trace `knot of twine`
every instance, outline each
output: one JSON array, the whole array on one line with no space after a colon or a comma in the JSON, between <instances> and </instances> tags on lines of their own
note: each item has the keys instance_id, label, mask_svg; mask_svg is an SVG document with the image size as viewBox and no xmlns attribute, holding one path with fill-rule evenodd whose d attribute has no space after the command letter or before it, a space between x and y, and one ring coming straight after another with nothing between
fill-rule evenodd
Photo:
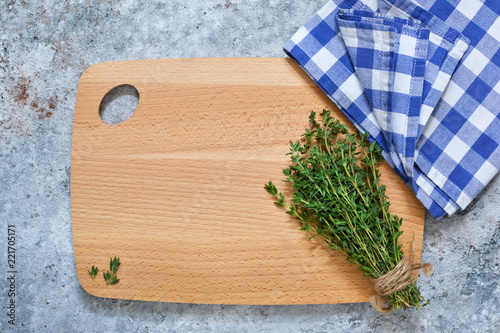
<instances>
[{"instance_id":1,"label":"knot of twine","mask_svg":"<svg viewBox=\"0 0 500 333\"><path fill-rule=\"evenodd\" d=\"M411 247L411 256L409 260L405 255L402 259L392 270L381 276L372 280L376 294L370 297L370 304L379 312L385 314L392 312L392 305L386 304L386 300L384 297L395 293L406 288L409 284L413 282L412 271L422 269L424 274L429 277L433 272L433 266L429 263L414 263L415 248L414 250L415 233L414 232Z\"/></svg>"}]
</instances>

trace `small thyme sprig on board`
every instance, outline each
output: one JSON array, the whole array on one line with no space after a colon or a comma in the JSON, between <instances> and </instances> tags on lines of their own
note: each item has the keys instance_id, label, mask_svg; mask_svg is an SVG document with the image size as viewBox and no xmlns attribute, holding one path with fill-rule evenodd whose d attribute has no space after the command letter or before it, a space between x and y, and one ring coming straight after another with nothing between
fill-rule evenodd
<instances>
[{"instance_id":1,"label":"small thyme sprig on board","mask_svg":"<svg viewBox=\"0 0 500 333\"><path fill-rule=\"evenodd\" d=\"M98 267L97 267L93 265L90 271L89 269L88 272L92 277L92 278L96 278L94 277L98 274L99 270Z\"/></svg>"},{"instance_id":2,"label":"small thyme sprig on board","mask_svg":"<svg viewBox=\"0 0 500 333\"><path fill-rule=\"evenodd\" d=\"M316 112L311 112L309 119L312 127L306 130L302 141L290 142L291 165L283 170L287 182L292 184L294 192L290 202L286 201L284 195L278 192L271 180L264 188L277 199L276 204L285 208L287 214L292 215L301 222L302 229L312 234L311 238L319 236L325 240L328 248L342 252L346 255L349 262L359 265L364 277L375 279L392 270L403 258L402 248L399 242L402 219L391 215L384 185L379 183L378 162L382 161L381 148L374 143L368 143L367 138L368 134L362 135L348 133L348 127L332 117L330 111L322 110L320 123L316 119ZM419 289L413 280L407 287L383 298L395 309L417 306L419 310L430 302L420 295Z\"/></svg>"},{"instance_id":3,"label":"small thyme sprig on board","mask_svg":"<svg viewBox=\"0 0 500 333\"><path fill-rule=\"evenodd\" d=\"M117 278L116 273L121 263L120 264L120 259L116 257L113 258L110 258L110 271L106 272L103 272L103 276L105 280L107 285L109 284L112 285L116 284L121 280Z\"/></svg>"}]
</instances>

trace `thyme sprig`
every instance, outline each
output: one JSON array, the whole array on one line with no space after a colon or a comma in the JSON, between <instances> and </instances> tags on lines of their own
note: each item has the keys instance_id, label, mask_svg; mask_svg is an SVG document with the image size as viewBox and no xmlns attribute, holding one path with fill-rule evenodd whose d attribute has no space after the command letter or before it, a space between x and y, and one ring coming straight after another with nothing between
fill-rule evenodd
<instances>
[{"instance_id":1,"label":"thyme sprig","mask_svg":"<svg viewBox=\"0 0 500 333\"><path fill-rule=\"evenodd\" d=\"M91 278L95 278L95 277L99 271L98 267L97 267L93 265L91 269L89 271L88 269L88 273L93 277Z\"/></svg>"},{"instance_id":2,"label":"thyme sprig","mask_svg":"<svg viewBox=\"0 0 500 333\"><path fill-rule=\"evenodd\" d=\"M370 144L367 140L368 134L352 134L348 132L348 127L332 117L330 111L323 110L320 121L316 121L316 113L312 111L309 117L311 127L305 131L301 140L294 142L290 141L290 166L284 169L285 181L293 185L293 194L289 203L271 181L264 188L277 199L276 204L285 208L287 213L300 221L302 229L312 234L311 238L319 236L326 242L328 248L339 251L346 255L348 261L358 265L364 276L375 279L390 271L399 263L403 256L402 248L399 242L402 219L392 215L389 210L390 203L385 193L386 187L379 182L378 162L382 161L381 149L375 142ZM412 281L407 287L385 298L394 309L406 309L416 305L419 310L430 302L421 296L419 288Z\"/></svg>"},{"instance_id":3,"label":"thyme sprig","mask_svg":"<svg viewBox=\"0 0 500 333\"><path fill-rule=\"evenodd\" d=\"M116 273L121 263L120 264L120 259L116 257L113 258L110 258L110 271L106 272L103 272L103 276L105 280L107 285L109 284L112 285L116 284L121 280L117 278Z\"/></svg>"}]
</instances>

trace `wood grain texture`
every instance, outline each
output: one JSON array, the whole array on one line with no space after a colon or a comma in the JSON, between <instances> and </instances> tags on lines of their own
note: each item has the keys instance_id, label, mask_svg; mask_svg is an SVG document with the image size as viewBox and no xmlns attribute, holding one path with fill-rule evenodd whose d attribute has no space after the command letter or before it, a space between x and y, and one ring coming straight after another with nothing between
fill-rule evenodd
<instances>
[{"instance_id":1,"label":"wood grain texture","mask_svg":"<svg viewBox=\"0 0 500 333\"><path fill-rule=\"evenodd\" d=\"M229 304L304 304L365 302L373 292L370 281L361 279L361 272L341 255L324 249L323 244L308 240L308 235L273 202L263 188L264 183L272 179L283 192L290 193L281 171L288 163L289 140L299 138L307 124L310 110L332 109L343 122L349 122L309 77L292 60L276 58L201 58L153 60L103 63L92 66L82 75L78 88L73 131L71 175L71 197L73 236L77 274L83 288L94 296L152 301ZM407 249L415 230L417 261L420 257L424 219L424 209L412 192L386 164L381 169L391 203L391 212L404 218L402 244ZM101 120L98 112L101 101L108 91L121 84L132 84L140 93L139 105L133 115L123 123L110 125ZM108 269L110 256L119 256L122 262L118 275L121 280L116 286L105 286L101 273L93 280L86 271L95 264L102 270Z\"/></svg>"}]
</instances>

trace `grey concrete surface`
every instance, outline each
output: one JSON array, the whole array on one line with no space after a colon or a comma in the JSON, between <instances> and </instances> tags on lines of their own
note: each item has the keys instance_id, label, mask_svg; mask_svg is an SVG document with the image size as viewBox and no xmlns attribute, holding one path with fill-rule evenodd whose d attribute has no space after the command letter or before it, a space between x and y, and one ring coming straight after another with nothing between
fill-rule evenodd
<instances>
[{"instance_id":1,"label":"grey concrete surface","mask_svg":"<svg viewBox=\"0 0 500 333\"><path fill-rule=\"evenodd\" d=\"M0 331L5 332L166 332L349 332L500 332L500 251L500 179L496 176L486 189L464 213L437 221L427 215L422 260L434 264L436 273L432 278L420 277L419 282L422 293L431 299L432 304L424 309L424 318L416 310L380 315L366 303L299 306L234 306L156 303L95 298L82 290L76 277L71 229L70 200L70 159L72 124L77 86L81 73L92 64L105 61L184 57L247 56L285 57L281 47L304 22L324 4L325 0L306 1L250 0L133 1L129 0L72 1L54 0L4 0L0 5L0 201L1 240L0 283ZM7 224L16 225L16 327L7 323Z\"/></svg>"}]
</instances>

